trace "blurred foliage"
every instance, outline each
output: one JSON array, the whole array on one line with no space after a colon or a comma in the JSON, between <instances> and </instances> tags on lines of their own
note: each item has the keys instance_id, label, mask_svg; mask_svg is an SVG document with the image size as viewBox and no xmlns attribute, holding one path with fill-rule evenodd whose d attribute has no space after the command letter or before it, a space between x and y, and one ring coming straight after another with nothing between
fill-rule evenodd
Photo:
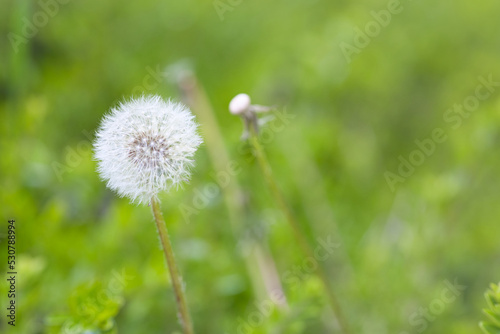
<instances>
[{"instance_id":1,"label":"blurred foliage","mask_svg":"<svg viewBox=\"0 0 500 334\"><path fill-rule=\"evenodd\" d=\"M111 333L117 333L116 326L114 319L123 303L123 299L116 295L116 291L110 286L104 287L102 283L96 281L82 285L76 288L69 300L69 314L63 316L50 318L49 322L55 329L54 333L63 333L67 332L74 333L93 333L98 334Z\"/></svg>"},{"instance_id":2,"label":"blurred foliage","mask_svg":"<svg viewBox=\"0 0 500 334\"><path fill-rule=\"evenodd\" d=\"M37 0L0 0L0 210L0 249L4 248L7 219L16 218L18 270L18 325L13 329L0 322L0 333L50 333L49 320L63 313L96 329L97 325L75 310L75 303L96 291L77 288L92 281L105 286L115 272L125 271L128 278L121 293L122 306L98 305L101 325L113 318L119 333L172 333L179 330L174 300L149 207L132 205L110 192L96 174L90 144L102 115L120 100L141 92L182 99L165 68L184 59L190 60L213 105L229 154L243 168L237 177L245 191L246 217L237 235L257 235L273 255L289 302L289 310L273 309L248 333L336 333L325 299L315 277L303 271L292 285L283 274L305 263L282 215L273 203L258 168L240 143L241 121L227 112L227 104L236 93L247 92L256 103L284 108L296 117L267 140L265 147L277 180L314 246L318 236L334 236L343 246L324 262L354 333L385 334L417 331L424 320L417 313L441 295L442 281L456 279L468 289L432 321L424 321L425 333L479 333L484 286L500 277L500 159L500 94L496 91L454 129L442 119L446 110L475 92L479 76L500 80L499 1L401 1L404 9L348 63L338 45L353 42L357 30L376 19L369 13L386 9L389 1L265 0L242 1L220 16L210 0L124 2L91 0L60 2L54 15L15 51L7 34L22 34L27 22L43 9ZM186 286L186 292L197 333L237 333L241 331L262 300L252 289L250 268L241 260L242 240L231 230L221 193L208 198L202 208L186 222L178 206L192 204L215 178L206 149L201 148L191 183L162 197L163 210ZM442 128L448 137L393 193L387 184L383 173L398 170L400 155L406 158L417 148L415 140L428 138L435 128ZM0 281L0 306L5 309L5 283ZM67 302L75 290L80 297Z\"/></svg>"},{"instance_id":3,"label":"blurred foliage","mask_svg":"<svg viewBox=\"0 0 500 334\"><path fill-rule=\"evenodd\" d=\"M490 290L485 293L485 298L487 302L488 308L483 310L488 317L488 321L479 323L481 328L486 334L496 334L500 333L500 289L499 285L491 284Z\"/></svg>"}]
</instances>

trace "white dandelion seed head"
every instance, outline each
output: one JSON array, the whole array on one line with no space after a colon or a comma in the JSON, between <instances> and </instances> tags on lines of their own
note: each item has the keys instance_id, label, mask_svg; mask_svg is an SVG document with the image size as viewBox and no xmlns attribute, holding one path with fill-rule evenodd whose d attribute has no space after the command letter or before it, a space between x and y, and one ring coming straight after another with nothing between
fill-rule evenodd
<instances>
[{"instance_id":1,"label":"white dandelion seed head","mask_svg":"<svg viewBox=\"0 0 500 334\"><path fill-rule=\"evenodd\" d=\"M202 140L197 131L198 125L189 109L182 104L164 100L159 96L144 96L122 103L105 116L96 135L94 146L95 159L98 163L98 170L102 179L106 181L108 187L116 192L121 196L129 197L133 203L149 203L152 198L157 198L158 193L176 186L189 179L190 169L193 165L193 157Z\"/></svg>"}]
</instances>

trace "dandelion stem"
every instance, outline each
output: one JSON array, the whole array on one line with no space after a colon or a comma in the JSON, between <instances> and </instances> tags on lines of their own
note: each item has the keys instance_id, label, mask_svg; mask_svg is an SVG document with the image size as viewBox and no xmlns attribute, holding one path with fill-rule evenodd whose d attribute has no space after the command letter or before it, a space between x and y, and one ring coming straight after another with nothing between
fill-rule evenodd
<instances>
[{"instance_id":1,"label":"dandelion stem","mask_svg":"<svg viewBox=\"0 0 500 334\"><path fill-rule=\"evenodd\" d=\"M225 183L218 178L219 185L223 192L224 199L228 212L228 216L237 241L244 240L245 250L251 250L241 252L244 260L257 298L262 299L272 299L274 292L284 297L276 303L281 308L287 310L288 306L276 265L272 255L263 242L255 237L243 238L242 233L244 229L245 213L244 190L239 183L236 174ZM206 145L210 159L216 171L225 171L232 163L230 159L212 106L203 87L198 81L194 73L188 70L178 79L178 84L184 96L185 101L191 108L204 126L204 134Z\"/></svg>"},{"instance_id":2,"label":"dandelion stem","mask_svg":"<svg viewBox=\"0 0 500 334\"><path fill-rule=\"evenodd\" d=\"M166 225L157 200L153 198L152 201L152 205L153 213L163 249L167 262L175 295L177 305L181 324L182 325L184 334L194 334L193 327L189 313L183 288L180 274L175 261L172 246L170 242Z\"/></svg>"},{"instance_id":3,"label":"dandelion stem","mask_svg":"<svg viewBox=\"0 0 500 334\"><path fill-rule=\"evenodd\" d=\"M284 196L278 186L272 174L272 170L264 151L259 141L255 128L250 125L250 136L249 140L252 146L254 154L263 173L272 195L289 223L300 246L305 254L310 257L315 258L314 253L301 228L293 213L287 204ZM327 294L331 306L339 324L344 334L348 334L351 333L346 320L333 290L333 289L329 283L327 274L322 265L318 263L317 275L321 279Z\"/></svg>"}]
</instances>

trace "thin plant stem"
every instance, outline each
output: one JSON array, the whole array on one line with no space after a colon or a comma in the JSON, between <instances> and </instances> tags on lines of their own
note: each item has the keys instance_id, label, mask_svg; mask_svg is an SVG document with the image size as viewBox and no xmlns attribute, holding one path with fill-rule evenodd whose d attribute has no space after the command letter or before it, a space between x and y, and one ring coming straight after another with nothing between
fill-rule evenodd
<instances>
[{"instance_id":1,"label":"thin plant stem","mask_svg":"<svg viewBox=\"0 0 500 334\"><path fill-rule=\"evenodd\" d=\"M169 270L177 304L180 321L184 334L194 334L193 327L187 305L183 287L180 274L176 264L172 247L168 234L167 228L157 200L153 198L151 201L152 205L153 213L160 238L162 246Z\"/></svg>"},{"instance_id":2,"label":"thin plant stem","mask_svg":"<svg viewBox=\"0 0 500 334\"><path fill-rule=\"evenodd\" d=\"M314 253L299 224L291 210L287 204L285 198L273 177L272 170L264 151L259 141L258 136L254 127L250 126L250 136L249 140L253 149L254 154L263 173L272 195L277 204L285 216L290 225L299 245L307 256L314 258ZM329 283L327 274L322 265L318 262L317 274L324 286L328 299L339 324L344 334L351 334L349 327L341 309L340 305L330 284Z\"/></svg>"},{"instance_id":3,"label":"thin plant stem","mask_svg":"<svg viewBox=\"0 0 500 334\"><path fill-rule=\"evenodd\" d=\"M230 159L212 106L203 87L198 81L194 73L187 69L179 78L177 83L184 97L185 102L190 106L204 126L203 133L211 162L216 171L226 171L233 163ZM254 237L246 240L243 258L252 283L254 292L259 299L272 299L273 294L284 296L281 300L275 301L280 309L288 310L288 306L284 291L273 256L262 241ZM224 200L233 232L238 241L242 239L241 235L244 224L245 216L244 190L239 183L237 175L233 175L227 182L221 182L218 177L216 180L223 191Z\"/></svg>"}]
</instances>

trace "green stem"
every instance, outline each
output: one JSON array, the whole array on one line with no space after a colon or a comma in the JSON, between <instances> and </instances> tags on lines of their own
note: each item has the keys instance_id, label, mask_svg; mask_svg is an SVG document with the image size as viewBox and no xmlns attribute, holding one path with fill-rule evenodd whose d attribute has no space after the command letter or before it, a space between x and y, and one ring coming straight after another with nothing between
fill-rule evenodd
<instances>
[{"instance_id":1,"label":"green stem","mask_svg":"<svg viewBox=\"0 0 500 334\"><path fill-rule=\"evenodd\" d=\"M180 319L179 319L183 329L184 334L194 334L193 327L189 313L179 271L176 264L172 247L168 234L165 222L157 200L153 198L151 202L152 202L153 213L163 249L169 270L174 291L179 314Z\"/></svg>"},{"instance_id":2,"label":"green stem","mask_svg":"<svg viewBox=\"0 0 500 334\"><path fill-rule=\"evenodd\" d=\"M184 95L187 103L196 114L199 121L203 126L206 147L211 161L216 171L225 171L232 163L229 157L215 113L203 87L198 81L194 73L187 70L179 79L178 84ZM243 251L242 255L257 299L271 299L276 288L285 296L274 259L264 242L255 237L244 239L246 248L249 252ZM244 228L245 212L244 190L239 183L237 175L233 175L227 182L218 179L220 188L222 189L230 223L237 241L243 239L242 233ZM286 297L277 306L286 310L287 306Z\"/></svg>"},{"instance_id":3,"label":"green stem","mask_svg":"<svg viewBox=\"0 0 500 334\"><path fill-rule=\"evenodd\" d=\"M275 200L289 223L300 246L305 254L310 257L315 258L314 253L303 233L299 224L291 210L287 204L284 196L280 190L272 174L272 170L264 151L258 139L258 136L254 128L250 126L250 142L253 148L254 154L263 173L267 183ZM350 331L346 320L332 288L329 283L327 274L322 265L318 262L318 276L321 280L325 289L333 311L344 334L349 334Z\"/></svg>"}]
</instances>

